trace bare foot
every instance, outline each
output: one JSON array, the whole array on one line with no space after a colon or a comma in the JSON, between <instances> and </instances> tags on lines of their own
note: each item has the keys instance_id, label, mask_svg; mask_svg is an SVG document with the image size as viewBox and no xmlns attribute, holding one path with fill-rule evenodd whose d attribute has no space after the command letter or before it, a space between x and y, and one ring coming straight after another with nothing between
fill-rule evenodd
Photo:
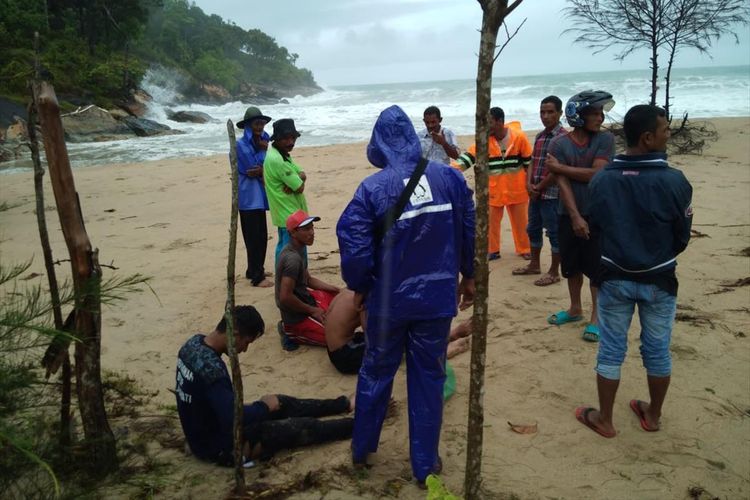
<instances>
[{"instance_id":1,"label":"bare foot","mask_svg":"<svg viewBox=\"0 0 750 500\"><path fill-rule=\"evenodd\" d=\"M449 337L449 341L453 341L462 338L470 336L472 333L472 322L471 318L462 322L451 330Z\"/></svg>"},{"instance_id":2,"label":"bare foot","mask_svg":"<svg viewBox=\"0 0 750 500\"><path fill-rule=\"evenodd\" d=\"M449 359L455 356L464 352L468 351L470 347L470 338L466 337L455 340L449 343L447 350L447 358Z\"/></svg>"},{"instance_id":3,"label":"bare foot","mask_svg":"<svg viewBox=\"0 0 750 500\"><path fill-rule=\"evenodd\" d=\"M261 288L266 288L273 287L274 285L274 283L267 279L265 279L256 285L253 286Z\"/></svg>"}]
</instances>

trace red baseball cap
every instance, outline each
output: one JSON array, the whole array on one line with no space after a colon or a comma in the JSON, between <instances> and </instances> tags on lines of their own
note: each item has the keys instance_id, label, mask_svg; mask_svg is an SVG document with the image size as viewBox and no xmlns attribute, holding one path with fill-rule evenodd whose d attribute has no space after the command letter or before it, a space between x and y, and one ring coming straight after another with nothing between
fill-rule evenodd
<instances>
[{"instance_id":1,"label":"red baseball cap","mask_svg":"<svg viewBox=\"0 0 750 500\"><path fill-rule=\"evenodd\" d=\"M286 227L287 231L291 232L293 230L306 225L312 222L321 220L320 217L315 216L311 216L306 212L302 210L298 210L289 216L286 221Z\"/></svg>"}]
</instances>

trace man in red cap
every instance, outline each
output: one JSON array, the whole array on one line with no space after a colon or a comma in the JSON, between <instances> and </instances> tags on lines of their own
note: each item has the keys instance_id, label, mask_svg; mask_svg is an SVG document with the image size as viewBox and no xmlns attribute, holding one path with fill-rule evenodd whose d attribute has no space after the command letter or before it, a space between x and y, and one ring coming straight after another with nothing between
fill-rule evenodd
<instances>
[{"instance_id":1,"label":"man in red cap","mask_svg":"<svg viewBox=\"0 0 750 500\"><path fill-rule=\"evenodd\" d=\"M319 221L319 217L311 216L302 210L297 210L286 219L286 229L290 236L290 241L281 251L277 260L275 280L275 297L277 306L280 311L282 320L279 325L279 332L282 337L282 345L285 350L295 350L299 344L326 346L324 325L326 312L332 300L339 292L339 288L312 276L308 272L305 248L314 242L314 222Z\"/></svg>"}]
</instances>

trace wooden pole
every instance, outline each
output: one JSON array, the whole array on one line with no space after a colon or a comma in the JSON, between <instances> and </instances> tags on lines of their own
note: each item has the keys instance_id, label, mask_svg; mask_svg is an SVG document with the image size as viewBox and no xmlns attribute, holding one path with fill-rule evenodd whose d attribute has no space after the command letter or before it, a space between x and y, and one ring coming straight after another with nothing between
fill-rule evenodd
<instances>
[{"instance_id":1,"label":"wooden pole","mask_svg":"<svg viewBox=\"0 0 750 500\"><path fill-rule=\"evenodd\" d=\"M32 161L34 168L34 179L37 221L50 293L55 329L62 332L64 326L58 286L51 247L46 223L43 182L44 170L41 162L38 137L36 132L37 114L37 100L39 76L39 35L35 32L34 43L35 58L34 71L34 79L30 82L31 100L28 110L27 132L29 139ZM67 346L67 341L62 361L60 421L60 427L59 444L64 451L69 446L71 439L71 421L70 416L71 394L71 369Z\"/></svg>"},{"instance_id":2,"label":"wooden pole","mask_svg":"<svg viewBox=\"0 0 750 500\"><path fill-rule=\"evenodd\" d=\"M231 366L234 395L234 451L235 473L235 494L242 497L246 491L242 451L244 442L243 431L243 388L241 371L236 350L234 330L235 284L235 266L238 210L238 175L235 128L232 120L227 120L227 128L230 146L230 162L232 190L227 271L227 299L225 309L225 315L227 327L228 351Z\"/></svg>"},{"instance_id":3,"label":"wooden pole","mask_svg":"<svg viewBox=\"0 0 750 500\"><path fill-rule=\"evenodd\" d=\"M53 87L44 81L37 96L38 107L50 176L62 230L70 256L75 295L75 333L78 338L75 349L75 367L77 396L88 452L87 461L93 474L104 475L117 469L116 443L108 421L104 405L100 371L101 333L100 299L98 292L101 281L101 270L98 260L98 250L93 249L87 234L68 156L58 102Z\"/></svg>"}]
</instances>

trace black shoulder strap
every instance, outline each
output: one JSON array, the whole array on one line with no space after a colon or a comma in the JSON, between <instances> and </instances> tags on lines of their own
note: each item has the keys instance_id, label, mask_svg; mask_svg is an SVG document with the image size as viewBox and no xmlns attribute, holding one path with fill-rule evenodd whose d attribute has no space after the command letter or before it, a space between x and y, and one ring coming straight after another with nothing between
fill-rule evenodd
<instances>
[{"instance_id":1,"label":"black shoulder strap","mask_svg":"<svg viewBox=\"0 0 750 500\"><path fill-rule=\"evenodd\" d=\"M428 162L425 158L421 158L411 176L407 184L401 193L396 205L388 209L384 215L380 223L375 228L375 238L376 244L380 242L391 228L395 222L401 215L407 203L426 168Z\"/></svg>"}]
</instances>

